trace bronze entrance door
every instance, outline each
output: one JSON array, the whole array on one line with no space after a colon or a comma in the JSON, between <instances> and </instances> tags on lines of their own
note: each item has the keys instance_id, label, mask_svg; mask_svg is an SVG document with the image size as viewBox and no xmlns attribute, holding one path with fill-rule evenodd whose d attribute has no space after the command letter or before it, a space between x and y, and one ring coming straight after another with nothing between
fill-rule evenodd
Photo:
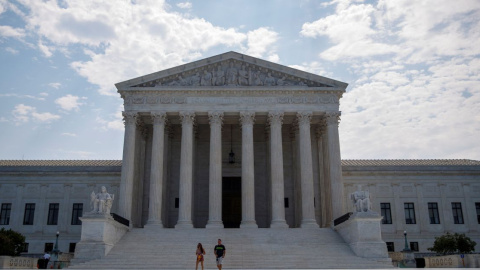
<instances>
[{"instance_id":1,"label":"bronze entrance door","mask_svg":"<svg viewBox=\"0 0 480 270\"><path fill-rule=\"evenodd\" d=\"M239 228L241 221L241 177L222 177L222 217L224 228Z\"/></svg>"}]
</instances>

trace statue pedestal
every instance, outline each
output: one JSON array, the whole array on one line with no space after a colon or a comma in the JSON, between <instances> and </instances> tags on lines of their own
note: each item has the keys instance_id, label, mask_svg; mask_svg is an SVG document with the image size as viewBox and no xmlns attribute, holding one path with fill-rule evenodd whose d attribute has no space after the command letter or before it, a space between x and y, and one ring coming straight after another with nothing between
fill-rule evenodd
<instances>
[{"instance_id":1,"label":"statue pedestal","mask_svg":"<svg viewBox=\"0 0 480 270\"><path fill-rule=\"evenodd\" d=\"M386 244L381 237L381 222L382 218L378 213L371 211L366 212L356 212L346 221L338 225L334 228L342 237L356 255L360 257L369 258L384 261L391 261L388 255Z\"/></svg>"},{"instance_id":2,"label":"statue pedestal","mask_svg":"<svg viewBox=\"0 0 480 270\"><path fill-rule=\"evenodd\" d=\"M82 263L88 261L102 258L106 256L117 242L118 242L129 229L128 227L114 220L110 215L98 213L93 214L91 213L87 213L82 217L80 217L82 224L81 238L79 243L76 245L74 258L70 261L72 265Z\"/></svg>"}]
</instances>

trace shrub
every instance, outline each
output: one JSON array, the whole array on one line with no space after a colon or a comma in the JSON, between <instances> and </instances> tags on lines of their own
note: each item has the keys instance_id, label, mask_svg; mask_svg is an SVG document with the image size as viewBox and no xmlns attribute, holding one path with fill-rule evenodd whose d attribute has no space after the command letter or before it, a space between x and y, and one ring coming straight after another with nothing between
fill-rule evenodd
<instances>
[{"instance_id":1,"label":"shrub","mask_svg":"<svg viewBox=\"0 0 480 270\"><path fill-rule=\"evenodd\" d=\"M25 236L17 232L10 229L8 230L3 229L5 228L1 228L0 231L0 256L19 256L23 249L25 242Z\"/></svg>"},{"instance_id":2,"label":"shrub","mask_svg":"<svg viewBox=\"0 0 480 270\"><path fill-rule=\"evenodd\" d=\"M470 253L475 250L476 242L472 240L464 234L457 234L459 233L452 234L448 233L439 237L435 237L435 241L433 246L427 250L446 255L444 254L465 253Z\"/></svg>"}]
</instances>

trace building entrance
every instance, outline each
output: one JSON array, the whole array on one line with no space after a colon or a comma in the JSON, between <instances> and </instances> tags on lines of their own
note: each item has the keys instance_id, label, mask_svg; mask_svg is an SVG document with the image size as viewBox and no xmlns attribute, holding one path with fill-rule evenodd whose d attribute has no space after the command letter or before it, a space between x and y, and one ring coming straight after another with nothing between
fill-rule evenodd
<instances>
[{"instance_id":1,"label":"building entrance","mask_svg":"<svg viewBox=\"0 0 480 270\"><path fill-rule=\"evenodd\" d=\"M222 217L224 228L239 228L240 226L242 214L241 213L241 177L222 177Z\"/></svg>"}]
</instances>

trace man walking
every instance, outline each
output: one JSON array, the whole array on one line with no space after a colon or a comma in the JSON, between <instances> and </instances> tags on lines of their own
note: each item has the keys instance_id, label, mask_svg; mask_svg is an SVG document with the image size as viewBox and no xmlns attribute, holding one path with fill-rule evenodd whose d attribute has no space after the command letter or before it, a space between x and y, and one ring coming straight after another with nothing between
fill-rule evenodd
<instances>
[{"instance_id":1,"label":"man walking","mask_svg":"<svg viewBox=\"0 0 480 270\"><path fill-rule=\"evenodd\" d=\"M214 249L214 253L216 257L217 268L220 270L222 269L222 261L226 254L226 249L224 245L222 244L222 240L220 239L218 239L218 243L215 247Z\"/></svg>"}]
</instances>

